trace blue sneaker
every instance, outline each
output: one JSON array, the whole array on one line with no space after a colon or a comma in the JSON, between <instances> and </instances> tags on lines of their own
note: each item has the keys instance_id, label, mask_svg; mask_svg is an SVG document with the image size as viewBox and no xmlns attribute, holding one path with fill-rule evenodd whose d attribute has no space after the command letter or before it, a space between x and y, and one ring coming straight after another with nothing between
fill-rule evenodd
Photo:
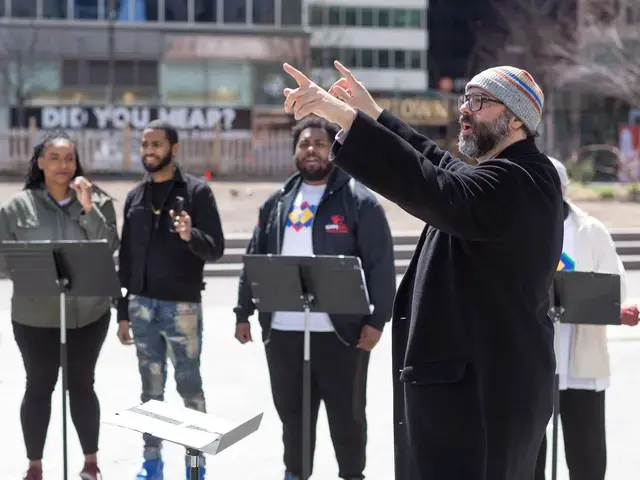
<instances>
[{"instance_id":1,"label":"blue sneaker","mask_svg":"<svg viewBox=\"0 0 640 480\"><path fill-rule=\"evenodd\" d=\"M285 472L285 475L284 480L300 480L300 478L289 472Z\"/></svg>"},{"instance_id":2,"label":"blue sneaker","mask_svg":"<svg viewBox=\"0 0 640 480\"><path fill-rule=\"evenodd\" d=\"M140 471L136 476L136 480L164 480L163 471L163 461L159 459L154 459L152 460L145 460Z\"/></svg>"},{"instance_id":3,"label":"blue sneaker","mask_svg":"<svg viewBox=\"0 0 640 480\"><path fill-rule=\"evenodd\" d=\"M206 467L201 465L199 469L199 480L205 480ZM191 480L191 471L190 467L186 467L186 480Z\"/></svg>"}]
</instances>

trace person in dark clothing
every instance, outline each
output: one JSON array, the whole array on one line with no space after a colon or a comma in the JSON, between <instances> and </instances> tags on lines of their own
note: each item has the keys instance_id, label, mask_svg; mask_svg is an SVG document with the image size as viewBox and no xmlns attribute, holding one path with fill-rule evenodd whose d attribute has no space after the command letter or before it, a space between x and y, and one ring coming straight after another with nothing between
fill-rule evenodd
<instances>
[{"instance_id":1,"label":"person in dark clothing","mask_svg":"<svg viewBox=\"0 0 640 480\"><path fill-rule=\"evenodd\" d=\"M384 211L374 195L328 161L328 153L339 127L311 115L297 124L294 129L294 155L298 171L261 206L257 225L247 249L248 254L313 255L337 255L356 256L361 259L371 303L375 306L373 314L365 317L311 313L311 364L312 380L311 432L312 458L315 445L315 429L320 402L324 400L341 479L363 479L366 458L367 424L365 411L367 375L370 352L380 339L385 323L390 320L395 289L395 273L392 238ZM259 317L270 375L274 403L283 425L285 480L302 479L302 402L304 314L293 312L260 313ZM237 321L235 337L242 343L252 341L249 319L256 309L244 270L239 283L238 303L235 310Z\"/></svg>"},{"instance_id":2,"label":"person in dark clothing","mask_svg":"<svg viewBox=\"0 0 640 480\"><path fill-rule=\"evenodd\" d=\"M24 189L7 199L0 207L0 241L71 241L106 240L112 253L118 249L119 243L114 206L110 197L85 177L76 147L67 135L57 132L48 136L36 146L28 168ZM12 299L11 316L15 340L22 355L26 376L26 389L20 411L20 417L29 465L25 480L41 480L43 452L51 415L51 397L58 380L60 364L61 319L59 297L29 297L14 295ZM109 327L112 299L108 297L68 297L65 317L67 336L67 386L69 398L69 409L85 458L85 463L80 477L85 480L97 480L101 477L97 458L100 424L100 404L94 389L95 368ZM11 273L3 261L0 268L3 274L11 278Z\"/></svg>"},{"instance_id":3,"label":"person in dark clothing","mask_svg":"<svg viewBox=\"0 0 640 480\"><path fill-rule=\"evenodd\" d=\"M224 253L224 238L220 219L213 192L206 182L182 171L174 161L179 146L177 130L169 123L155 120L143 130L141 149L142 164L148 173L128 194L125 201L121 248L119 252L119 275L122 286L128 294L120 299L118 307L118 337L123 344L135 343L142 382L142 401L163 400L166 380L166 358L169 354L174 367L177 390L187 407L202 412L206 411L200 368L202 341L202 316L201 293L204 288L203 275L205 262L217 261ZM136 480L163 480L163 466L161 455L161 440L145 433L144 462ZM181 215L174 211L178 195L184 199L184 207ZM204 466L200 471L204 475Z\"/></svg>"},{"instance_id":4,"label":"person in dark clothing","mask_svg":"<svg viewBox=\"0 0 640 480\"><path fill-rule=\"evenodd\" d=\"M285 109L300 117L314 113L342 126L329 158L338 167L427 223L396 297L393 316L394 370L405 387L395 400L404 404L405 429L396 428L398 478L426 480L532 480L540 444L552 413L555 363L553 325L549 315L549 292L563 245L563 208L559 176L549 159L537 149L533 135L541 117L544 95L528 72L512 67L493 67L472 78L459 102L461 116L460 151L476 161L472 166L456 158L381 108L346 68L335 62L343 77L327 92L289 65L284 68L296 79L299 89L285 89Z\"/></svg>"}]
</instances>

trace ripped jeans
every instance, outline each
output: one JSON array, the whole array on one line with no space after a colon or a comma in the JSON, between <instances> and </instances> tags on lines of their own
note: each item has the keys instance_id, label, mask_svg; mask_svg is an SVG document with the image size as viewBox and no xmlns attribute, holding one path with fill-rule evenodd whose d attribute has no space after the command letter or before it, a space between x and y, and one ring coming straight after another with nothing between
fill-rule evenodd
<instances>
[{"instance_id":1,"label":"ripped jeans","mask_svg":"<svg viewBox=\"0 0 640 480\"><path fill-rule=\"evenodd\" d=\"M132 295L129 300L129 318L136 348L142 382L142 392L141 399L143 403L152 400L164 401L164 394L167 376L167 355L174 366L176 387L187 408L207 412L200 371L200 357L202 345L202 307L200 303L177 302L158 300ZM144 433L144 459L148 460L161 458L162 440Z\"/></svg>"}]
</instances>

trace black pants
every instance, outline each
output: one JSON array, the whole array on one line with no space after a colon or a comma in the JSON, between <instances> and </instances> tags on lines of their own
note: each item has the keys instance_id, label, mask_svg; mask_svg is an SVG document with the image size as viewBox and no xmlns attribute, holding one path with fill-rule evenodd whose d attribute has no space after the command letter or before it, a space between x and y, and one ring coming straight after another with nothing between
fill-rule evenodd
<instances>
[{"instance_id":1,"label":"black pants","mask_svg":"<svg viewBox=\"0 0 640 480\"><path fill-rule=\"evenodd\" d=\"M60 330L56 328L36 328L13 323L14 336L22 355L26 374L26 390L21 407L21 421L28 460L42 460L51 412L51 398L58 378L60 363ZM100 412L99 402L94 390L94 373L98 357L109 328L110 312L106 312L98 321L79 329L69 329L67 335L67 352L69 407L84 455L93 454L98 451Z\"/></svg>"},{"instance_id":2,"label":"black pants","mask_svg":"<svg viewBox=\"0 0 640 480\"><path fill-rule=\"evenodd\" d=\"M607 461L605 421L605 391L600 392L585 390L569 390L560 391L560 420L562 424L566 460L571 480L605 480ZM539 453L534 480L545 480L545 469L547 453L547 439L544 437Z\"/></svg>"},{"instance_id":3,"label":"black pants","mask_svg":"<svg viewBox=\"0 0 640 480\"><path fill-rule=\"evenodd\" d=\"M339 469L339 478L364 478L363 473L366 461L367 424L366 417L366 394L367 372L370 353L353 347L346 347L334 333L311 333L311 463L315 450L317 417L321 400L324 401L331 435ZM271 331L271 340L266 346L266 355L270 374L272 391L275 407L283 424L284 462L287 471L302 478L303 376L303 332Z\"/></svg>"}]
</instances>

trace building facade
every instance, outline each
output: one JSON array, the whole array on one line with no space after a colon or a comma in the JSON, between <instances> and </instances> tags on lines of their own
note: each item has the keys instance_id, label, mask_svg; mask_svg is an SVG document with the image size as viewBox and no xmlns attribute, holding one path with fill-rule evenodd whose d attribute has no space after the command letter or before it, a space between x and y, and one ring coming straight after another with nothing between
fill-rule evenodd
<instances>
[{"instance_id":1,"label":"building facade","mask_svg":"<svg viewBox=\"0 0 640 480\"><path fill-rule=\"evenodd\" d=\"M305 29L304 0L0 0L0 95L10 127L25 126L25 119L37 113L38 126L69 128L119 128L127 121L138 127L158 112L171 117L183 128L209 128L221 118L226 120L223 125L232 127L237 119L245 128L249 110L257 108L282 107L282 90L291 82L281 68L284 60L304 66L309 58L309 36Z\"/></svg>"},{"instance_id":2,"label":"building facade","mask_svg":"<svg viewBox=\"0 0 640 480\"><path fill-rule=\"evenodd\" d=\"M311 35L311 52L314 77L329 85L336 77L333 59L339 59L347 66L373 91L424 92L428 86L426 59L427 42L426 29L426 0L309 0L308 11L308 22Z\"/></svg>"}]
</instances>

